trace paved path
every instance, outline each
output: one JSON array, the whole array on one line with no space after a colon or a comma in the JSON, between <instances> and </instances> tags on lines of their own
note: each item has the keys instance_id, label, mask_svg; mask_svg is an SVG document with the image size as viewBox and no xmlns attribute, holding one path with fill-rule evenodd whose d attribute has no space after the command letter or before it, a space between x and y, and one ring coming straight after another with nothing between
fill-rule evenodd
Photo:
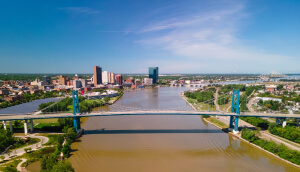
<instances>
[{"instance_id":1,"label":"paved path","mask_svg":"<svg viewBox=\"0 0 300 172\"><path fill-rule=\"evenodd\" d=\"M214 101L215 107L216 105L216 110L221 112L220 108L217 102L218 98L218 90L220 89L216 89L215 97Z\"/></svg>"},{"instance_id":2,"label":"paved path","mask_svg":"<svg viewBox=\"0 0 300 172\"><path fill-rule=\"evenodd\" d=\"M250 99L247 104L247 107L250 112L254 112L254 108L253 110L252 105L254 101L256 98L254 97Z\"/></svg>"},{"instance_id":3,"label":"paved path","mask_svg":"<svg viewBox=\"0 0 300 172\"><path fill-rule=\"evenodd\" d=\"M29 135L26 137L37 138L41 140L41 141L35 144L24 147L17 149L13 150L10 154L10 156L15 156L15 155L19 156L25 154L23 153L27 153L23 150L26 148L32 148L32 150L37 150L37 148L38 148L45 147L41 145L44 144L48 142L49 140L49 138L44 136L36 136L33 134L34 135ZM5 154L0 154L0 155L4 155L7 161L8 160L10 159L7 153L3 153ZM15 136L18 137L25 137L23 136ZM38 147L37 146L38 144Z\"/></svg>"},{"instance_id":4,"label":"paved path","mask_svg":"<svg viewBox=\"0 0 300 172\"><path fill-rule=\"evenodd\" d=\"M16 168L18 170L16 171L23 172L27 172L27 169L26 171L25 167L20 166L25 162L27 161L27 159L21 158L22 161L18 164Z\"/></svg>"},{"instance_id":5,"label":"paved path","mask_svg":"<svg viewBox=\"0 0 300 172\"><path fill-rule=\"evenodd\" d=\"M287 146L287 147L291 149L300 151L300 145L300 144L295 143L278 136L273 135L270 133L266 131L261 131L259 137L266 140L271 140L278 144L283 144ZM239 127L244 127L253 128L256 127L244 121L239 119ZM222 122L226 124L229 124L229 117L226 117L222 116L217 118ZM299 145L299 146L295 146L295 145Z\"/></svg>"},{"instance_id":6,"label":"paved path","mask_svg":"<svg viewBox=\"0 0 300 172\"><path fill-rule=\"evenodd\" d=\"M226 112L232 111L231 110L231 105L227 108Z\"/></svg>"},{"instance_id":7,"label":"paved path","mask_svg":"<svg viewBox=\"0 0 300 172\"><path fill-rule=\"evenodd\" d=\"M300 145L294 142L290 141L278 136L273 135L270 133L266 131L261 131L260 134L262 135L259 137L267 140L271 140L279 144L281 144L281 143L285 145L291 149L300 151ZM299 146L294 146L297 145Z\"/></svg>"}]
</instances>

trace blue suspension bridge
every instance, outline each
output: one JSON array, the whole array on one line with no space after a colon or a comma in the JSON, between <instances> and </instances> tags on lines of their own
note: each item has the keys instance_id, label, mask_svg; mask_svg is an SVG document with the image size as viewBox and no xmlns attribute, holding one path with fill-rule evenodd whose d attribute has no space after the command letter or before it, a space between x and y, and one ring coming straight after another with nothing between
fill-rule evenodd
<instances>
[{"instance_id":1,"label":"blue suspension bridge","mask_svg":"<svg viewBox=\"0 0 300 172\"><path fill-rule=\"evenodd\" d=\"M28 123L30 123L31 131L34 129L33 124L33 120L36 119L64 118L73 118L74 127L77 132L81 129L80 118L85 117L109 116L140 115L196 115L225 116L229 116L229 130L233 130L234 133L238 133L239 119L241 117L257 117L276 118L276 121L283 120L283 124L287 118L291 118L300 119L300 115L291 114L271 113L245 112L241 112L240 109L241 104L240 101L240 90L232 90L231 112L223 111L211 111L216 98L203 102L207 104L211 104L211 106L208 106L208 110L204 111L190 110L190 108L185 108L167 109L169 110L162 109L148 110L131 107L126 107L118 105L111 105L117 110L104 111L100 111L94 110L102 105L96 101L102 102L100 99L92 98L87 98L95 101L91 108L94 111L86 113L81 113L80 111L79 98L77 90L72 92L73 113L66 111L66 107L58 105L63 99L43 109L38 112L26 114L0 114L0 121L3 121L3 125L5 129L7 120L10 124L10 129L12 132L12 121L17 120L24 120L24 131L27 136L28 130ZM219 97L219 102L226 98L227 94ZM52 109L49 114L44 111L48 109Z\"/></svg>"}]
</instances>

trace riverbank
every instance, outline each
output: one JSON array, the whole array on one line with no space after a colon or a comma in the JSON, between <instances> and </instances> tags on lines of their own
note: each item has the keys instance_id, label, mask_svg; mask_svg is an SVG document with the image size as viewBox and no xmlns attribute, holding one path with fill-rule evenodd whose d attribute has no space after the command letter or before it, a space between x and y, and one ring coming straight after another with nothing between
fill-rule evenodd
<instances>
[{"instance_id":1,"label":"riverbank","mask_svg":"<svg viewBox=\"0 0 300 172\"><path fill-rule=\"evenodd\" d=\"M254 144L243 138L242 139L241 133L235 134L231 133L233 132L227 132L230 130L223 128L222 124L225 124L216 118L212 117L207 118L203 117L201 117L204 121L210 124L227 133L234 137L235 137L241 140L246 143L248 143L253 146L281 160L287 163L296 167L300 168L300 166L289 161L285 159L284 159L277 155L271 152L270 152L259 146ZM197 109L189 102L188 101L186 97L185 97L183 93L180 93L181 96L193 109L197 111ZM209 120L209 118L214 118L214 120Z\"/></svg>"},{"instance_id":2,"label":"riverbank","mask_svg":"<svg viewBox=\"0 0 300 172\"><path fill-rule=\"evenodd\" d=\"M228 128L228 125L227 125L221 121L212 116L206 117L205 118L201 116L201 117L205 122L209 123L214 126L222 130L225 128ZM186 99L188 98L184 96L184 93L180 93L180 96L192 107L195 111L199 111Z\"/></svg>"}]
</instances>

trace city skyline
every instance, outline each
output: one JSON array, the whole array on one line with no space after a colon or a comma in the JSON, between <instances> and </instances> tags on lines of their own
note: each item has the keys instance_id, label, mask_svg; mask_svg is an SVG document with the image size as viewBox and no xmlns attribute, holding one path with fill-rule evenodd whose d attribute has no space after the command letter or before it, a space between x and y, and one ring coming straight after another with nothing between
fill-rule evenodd
<instances>
[{"instance_id":1,"label":"city skyline","mask_svg":"<svg viewBox=\"0 0 300 172\"><path fill-rule=\"evenodd\" d=\"M299 30L300 22L297 18L300 14L300 2L292 1L197 1L138 1L106 1L102 2L90 1L81 2L77 1L73 2L50 1L46 2L33 1L29 3L16 1L0 1L0 20L2 24L0 28L0 36L2 40L0 44L0 54L1 58L0 73L92 73L91 69L94 64L100 64L102 68L122 74L147 74L148 66L160 66L160 74L236 74L240 73L247 74L266 74L275 71L279 73L299 73L297 65L300 61L299 55L300 51L297 46L300 38Z\"/></svg>"}]
</instances>

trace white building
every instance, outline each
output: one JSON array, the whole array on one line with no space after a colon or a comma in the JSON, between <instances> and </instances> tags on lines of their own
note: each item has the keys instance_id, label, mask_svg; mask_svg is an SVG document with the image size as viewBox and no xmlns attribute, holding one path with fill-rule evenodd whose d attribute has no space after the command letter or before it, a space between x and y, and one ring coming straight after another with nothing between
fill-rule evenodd
<instances>
[{"instance_id":1,"label":"white building","mask_svg":"<svg viewBox=\"0 0 300 172\"><path fill-rule=\"evenodd\" d=\"M107 91L101 94L100 92L94 92L85 94L84 96L88 98L89 99L96 99L94 98L98 99L106 97L114 97L118 96L118 91L112 90L105 90Z\"/></svg>"},{"instance_id":2,"label":"white building","mask_svg":"<svg viewBox=\"0 0 300 172\"><path fill-rule=\"evenodd\" d=\"M82 83L81 80L73 80L73 87L75 90L81 88L82 87Z\"/></svg>"},{"instance_id":3,"label":"white building","mask_svg":"<svg viewBox=\"0 0 300 172\"><path fill-rule=\"evenodd\" d=\"M102 83L105 84L109 83L109 72L107 71L103 71L102 74Z\"/></svg>"},{"instance_id":4,"label":"white building","mask_svg":"<svg viewBox=\"0 0 300 172\"><path fill-rule=\"evenodd\" d=\"M282 99L269 97L256 97L257 100L262 100L263 102L271 100L273 101L277 101L281 103L282 101Z\"/></svg>"},{"instance_id":5,"label":"white building","mask_svg":"<svg viewBox=\"0 0 300 172\"><path fill-rule=\"evenodd\" d=\"M185 80L186 85L187 84L191 84L191 80Z\"/></svg>"},{"instance_id":6,"label":"white building","mask_svg":"<svg viewBox=\"0 0 300 172\"><path fill-rule=\"evenodd\" d=\"M88 84L86 79L81 79L81 83L82 87L87 87L87 83Z\"/></svg>"},{"instance_id":7,"label":"white building","mask_svg":"<svg viewBox=\"0 0 300 172\"><path fill-rule=\"evenodd\" d=\"M151 78L144 78L144 85L152 85L153 81L153 79Z\"/></svg>"}]
</instances>

